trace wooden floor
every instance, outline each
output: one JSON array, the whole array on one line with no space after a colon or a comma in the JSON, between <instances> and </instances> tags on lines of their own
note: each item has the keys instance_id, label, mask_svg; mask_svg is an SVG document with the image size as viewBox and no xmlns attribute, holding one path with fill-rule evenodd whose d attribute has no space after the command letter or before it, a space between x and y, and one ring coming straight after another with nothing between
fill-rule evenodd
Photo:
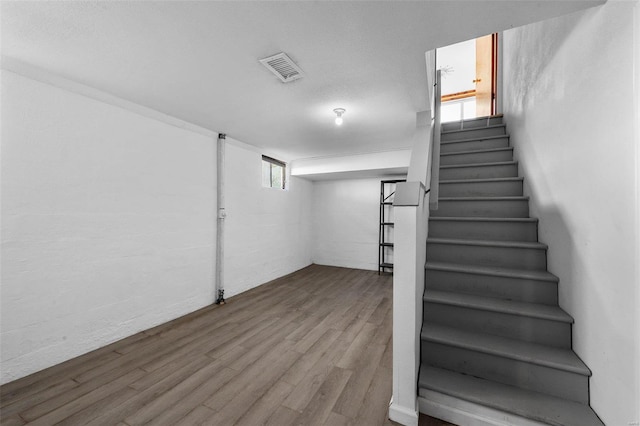
<instances>
[{"instance_id":1,"label":"wooden floor","mask_svg":"<svg viewBox=\"0 0 640 426\"><path fill-rule=\"evenodd\" d=\"M177 425L209 424L214 425L393 425L386 417L391 391L392 278L374 272L314 265L232 298L224 306L213 306L130 337L80 357L0 387L1 425L136 425L140 424ZM420 425L438 426L447 424L422 416Z\"/></svg>"}]
</instances>

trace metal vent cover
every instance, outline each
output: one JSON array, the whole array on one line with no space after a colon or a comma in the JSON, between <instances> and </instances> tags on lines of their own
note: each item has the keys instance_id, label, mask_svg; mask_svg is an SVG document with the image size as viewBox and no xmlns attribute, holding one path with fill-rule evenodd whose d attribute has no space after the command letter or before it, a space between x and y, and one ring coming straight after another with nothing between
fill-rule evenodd
<instances>
[{"instance_id":1,"label":"metal vent cover","mask_svg":"<svg viewBox=\"0 0 640 426\"><path fill-rule=\"evenodd\" d=\"M296 80L303 77L304 73L291 59L286 53L281 52L275 55L265 58L259 60L263 65L280 79L284 83Z\"/></svg>"}]
</instances>

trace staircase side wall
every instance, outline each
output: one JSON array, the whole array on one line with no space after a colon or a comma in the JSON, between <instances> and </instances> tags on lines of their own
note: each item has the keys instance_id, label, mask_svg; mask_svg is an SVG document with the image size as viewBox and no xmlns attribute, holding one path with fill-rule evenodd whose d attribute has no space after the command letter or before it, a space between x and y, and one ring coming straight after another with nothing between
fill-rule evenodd
<instances>
[{"instance_id":1,"label":"staircase side wall","mask_svg":"<svg viewBox=\"0 0 640 426\"><path fill-rule=\"evenodd\" d=\"M550 246L548 257L549 270L560 277L560 305L574 317L573 348L594 372L590 382L591 405L607 425L638 424L639 389L638 340L640 333L638 310L638 250L637 123L637 90L633 91L638 82L638 2L609 2L603 6L504 32L504 112L521 173L525 178L525 195L531 195L531 216L540 218L539 239Z\"/></svg>"}]
</instances>

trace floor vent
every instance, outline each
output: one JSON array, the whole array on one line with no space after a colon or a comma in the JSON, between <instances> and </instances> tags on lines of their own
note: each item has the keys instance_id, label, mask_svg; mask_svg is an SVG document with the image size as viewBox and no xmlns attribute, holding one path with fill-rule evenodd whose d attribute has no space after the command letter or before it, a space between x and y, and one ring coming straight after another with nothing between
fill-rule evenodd
<instances>
[{"instance_id":1,"label":"floor vent","mask_svg":"<svg viewBox=\"0 0 640 426\"><path fill-rule=\"evenodd\" d=\"M296 80L303 77L304 73L285 53L280 53L260 60L260 62L283 82L285 83Z\"/></svg>"}]
</instances>

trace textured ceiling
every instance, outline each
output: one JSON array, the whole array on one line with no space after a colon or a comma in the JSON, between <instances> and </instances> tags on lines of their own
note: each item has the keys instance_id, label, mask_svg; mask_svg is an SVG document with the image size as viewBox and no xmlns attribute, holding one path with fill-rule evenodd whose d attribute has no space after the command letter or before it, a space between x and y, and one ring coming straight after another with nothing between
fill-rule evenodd
<instances>
[{"instance_id":1,"label":"textured ceiling","mask_svg":"<svg viewBox=\"0 0 640 426\"><path fill-rule=\"evenodd\" d=\"M447 1L260 1L256 2L240 1L158 1L2 2L2 54L214 131L224 132L235 139L279 153L286 159L381 151L411 146L416 112L427 109L424 53L430 49L585 8L602 1ZM284 50L307 73L303 79L284 85L257 61ZM333 108L347 108L343 127L333 125Z\"/></svg>"}]
</instances>

